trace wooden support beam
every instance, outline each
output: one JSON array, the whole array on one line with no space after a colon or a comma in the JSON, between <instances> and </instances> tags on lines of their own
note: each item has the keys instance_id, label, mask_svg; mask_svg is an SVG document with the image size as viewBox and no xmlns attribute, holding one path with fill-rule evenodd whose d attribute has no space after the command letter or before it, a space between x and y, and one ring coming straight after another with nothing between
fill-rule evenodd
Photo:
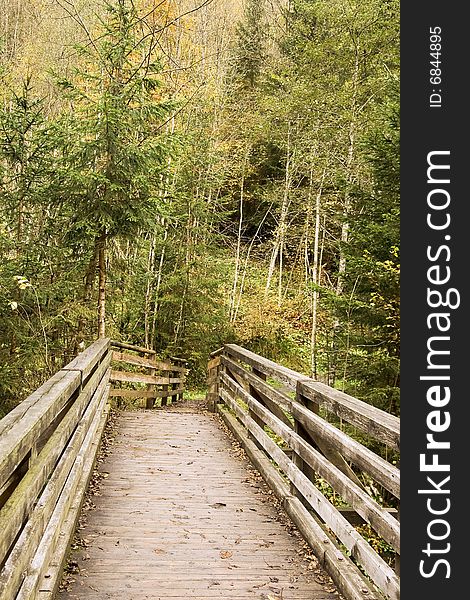
<instances>
[{"instance_id":1,"label":"wooden support beam","mask_svg":"<svg viewBox=\"0 0 470 600\"><path fill-rule=\"evenodd\" d=\"M166 362L145 358L135 355L113 351L112 356L112 360L116 362L120 362L150 369L153 371L157 370L162 371L187 373L187 368L176 366Z\"/></svg>"},{"instance_id":2,"label":"wooden support beam","mask_svg":"<svg viewBox=\"0 0 470 600\"><path fill-rule=\"evenodd\" d=\"M175 390L167 390L168 386L161 386L165 389L159 390L148 390L144 389L140 390L135 390L120 388L112 388L110 392L110 397L119 397L131 399L161 398L165 398L174 393L174 391L181 393L184 391L184 387L180 387Z\"/></svg>"}]
</instances>

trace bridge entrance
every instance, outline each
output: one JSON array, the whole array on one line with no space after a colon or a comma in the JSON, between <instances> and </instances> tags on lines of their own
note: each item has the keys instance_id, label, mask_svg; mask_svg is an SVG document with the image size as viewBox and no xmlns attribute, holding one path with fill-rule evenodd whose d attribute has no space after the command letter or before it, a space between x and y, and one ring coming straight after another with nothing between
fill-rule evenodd
<instances>
[{"instance_id":1,"label":"bridge entrance","mask_svg":"<svg viewBox=\"0 0 470 600\"><path fill-rule=\"evenodd\" d=\"M85 511L71 560L77 572L67 575L63 582L66 589L57 595L62 600L112 599L121 600L206 599L333 600L339 597L318 563L275 504L264 483L241 454L239 446L229 439L215 415L196 407L158 411L124 412L118 418L114 441L109 456L98 466L102 477L97 493L87 504L96 506Z\"/></svg>"},{"instance_id":2,"label":"bridge entrance","mask_svg":"<svg viewBox=\"0 0 470 600\"><path fill-rule=\"evenodd\" d=\"M152 351L100 338L0 421L0 600L55 600L66 560L110 411L110 398L139 402L143 408L119 411L119 425L112 453L97 464L101 473L101 491L90 500L97 508L82 513L81 543L71 563L78 571L65 579L65 588L58 593L64 600L121 598L129 600L236 598L267 600L331 600L339 596L325 576L327 572L345 600L399 600L400 542L399 509L400 488L399 463L400 423L397 417L231 343L212 354L208 367L208 390L203 409L182 401L187 370L182 359L158 360ZM241 457L241 447L260 476ZM288 516L302 536L294 535ZM228 429L240 445L227 436Z\"/></svg>"}]
</instances>

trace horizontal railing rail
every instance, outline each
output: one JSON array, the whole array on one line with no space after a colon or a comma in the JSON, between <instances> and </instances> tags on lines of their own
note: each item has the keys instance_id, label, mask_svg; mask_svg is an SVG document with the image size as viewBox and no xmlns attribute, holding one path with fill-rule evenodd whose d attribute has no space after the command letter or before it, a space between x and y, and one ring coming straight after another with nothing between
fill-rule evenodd
<instances>
[{"instance_id":1,"label":"horizontal railing rail","mask_svg":"<svg viewBox=\"0 0 470 600\"><path fill-rule=\"evenodd\" d=\"M400 490L399 468L387 458L399 459L400 423L397 417L236 345L230 344L212 354L208 367L209 375L207 401L211 410L217 410L240 442L337 585L341 593L349 600L360 598L399 598L399 576L400 530L398 517ZM384 559L354 525L368 524L376 541L387 547L389 556L395 554L394 566ZM388 497L388 506L378 500L379 495ZM374 444L360 443L364 438Z\"/></svg>"},{"instance_id":2,"label":"horizontal railing rail","mask_svg":"<svg viewBox=\"0 0 470 600\"><path fill-rule=\"evenodd\" d=\"M0 422L0 600L52 599L59 583L69 544L72 538L92 471L109 410L108 398L109 392L110 340L104 338L94 343L3 418Z\"/></svg>"},{"instance_id":3,"label":"horizontal railing rail","mask_svg":"<svg viewBox=\"0 0 470 600\"><path fill-rule=\"evenodd\" d=\"M133 400L144 399L146 408L154 408L157 399L161 398L161 406L166 406L169 399L173 403L183 398L188 370L186 360L172 357L168 360L157 360L155 351L142 347L115 341L111 341L112 355L112 367L110 379L113 385L110 393L111 397ZM133 368L132 372L128 368Z\"/></svg>"}]
</instances>

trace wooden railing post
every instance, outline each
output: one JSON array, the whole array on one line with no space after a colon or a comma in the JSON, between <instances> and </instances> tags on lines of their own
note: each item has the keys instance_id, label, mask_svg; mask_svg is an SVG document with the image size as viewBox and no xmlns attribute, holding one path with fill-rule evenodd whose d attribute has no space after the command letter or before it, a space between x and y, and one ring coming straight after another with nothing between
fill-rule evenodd
<instances>
[{"instance_id":1,"label":"wooden railing post","mask_svg":"<svg viewBox=\"0 0 470 600\"><path fill-rule=\"evenodd\" d=\"M153 409L155 405L156 400L156 396L154 397L148 397L146 400L146 409ZM157 386L153 384L147 384L146 388L149 391L157 391ZM149 360L153 357L153 352L148 352L143 353L143 358ZM150 375L154 375L156 370L150 367L146 370Z\"/></svg>"},{"instance_id":2,"label":"wooden railing post","mask_svg":"<svg viewBox=\"0 0 470 600\"><path fill-rule=\"evenodd\" d=\"M206 395L206 404L209 411L215 412L217 403L219 398L219 373L221 360L219 355L208 362L208 391Z\"/></svg>"}]
</instances>

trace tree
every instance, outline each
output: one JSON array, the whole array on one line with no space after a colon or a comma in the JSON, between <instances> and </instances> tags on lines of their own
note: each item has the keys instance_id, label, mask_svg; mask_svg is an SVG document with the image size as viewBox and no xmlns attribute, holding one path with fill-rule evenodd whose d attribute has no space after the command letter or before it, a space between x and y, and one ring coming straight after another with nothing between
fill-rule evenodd
<instances>
[{"instance_id":1,"label":"tree","mask_svg":"<svg viewBox=\"0 0 470 600\"><path fill-rule=\"evenodd\" d=\"M265 15L266 8L265 4L265 0L247 0L245 6L244 15L237 27L236 32L236 39L234 67L235 74L239 79L242 85L250 88L254 88L261 73L266 58L265 47L267 25Z\"/></svg>"},{"instance_id":2,"label":"tree","mask_svg":"<svg viewBox=\"0 0 470 600\"><path fill-rule=\"evenodd\" d=\"M351 388L376 405L395 414L399 414L400 300L400 267L399 256L400 234L400 170L399 97L398 90L393 86L388 100L379 107L376 127L368 133L363 144L363 150L372 169L372 183L369 189L363 189L358 192L357 212L351 227L350 238L346 250L349 267L344 287L351 298L348 312L344 303L337 306L340 318L347 326L349 340L344 346L346 350L344 364L350 380L360 382Z\"/></svg>"},{"instance_id":3,"label":"tree","mask_svg":"<svg viewBox=\"0 0 470 600\"><path fill-rule=\"evenodd\" d=\"M89 261L86 277L85 298L89 298L96 268L99 274L98 313L98 335L104 338L106 317L106 292L107 250L110 240L119 237L130 238L155 225L155 218L161 211L158 201L158 193L169 147L163 135L163 126L175 104L164 98L160 86L161 65L155 55L156 39L159 34L158 25L140 16L131 0L110 0L105 2L105 16L101 21L102 32L79 50L87 69L78 69L73 80L61 80L61 85L72 104L73 111L67 125L73 143L66 155L71 167L69 182L71 201L78 208L72 235L84 241L90 240Z\"/></svg>"}]
</instances>

